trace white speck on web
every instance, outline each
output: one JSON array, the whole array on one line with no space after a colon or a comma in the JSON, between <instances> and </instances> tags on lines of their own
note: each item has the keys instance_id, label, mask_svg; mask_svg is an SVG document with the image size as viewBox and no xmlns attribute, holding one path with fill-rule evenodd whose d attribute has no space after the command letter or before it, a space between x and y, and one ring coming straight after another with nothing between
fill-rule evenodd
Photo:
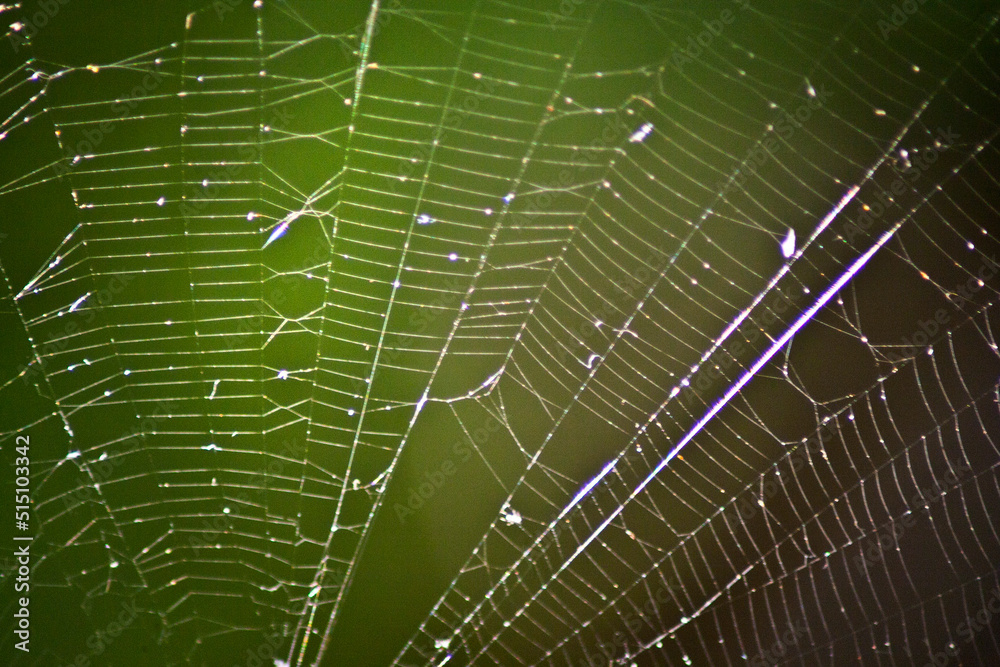
<instances>
[{"instance_id":1,"label":"white speck on web","mask_svg":"<svg viewBox=\"0 0 1000 667\"><path fill-rule=\"evenodd\" d=\"M790 229L781 244L782 253L784 258L789 258L795 253L796 238L794 229Z\"/></svg>"},{"instance_id":2,"label":"white speck on web","mask_svg":"<svg viewBox=\"0 0 1000 667\"><path fill-rule=\"evenodd\" d=\"M70 307L68 312L75 312L78 307L83 304L86 300L92 293L88 291L85 295L82 296L73 303Z\"/></svg>"},{"instance_id":3,"label":"white speck on web","mask_svg":"<svg viewBox=\"0 0 1000 667\"><path fill-rule=\"evenodd\" d=\"M518 511L508 508L501 513L501 520L508 525L522 525L522 517Z\"/></svg>"},{"instance_id":4,"label":"white speck on web","mask_svg":"<svg viewBox=\"0 0 1000 667\"><path fill-rule=\"evenodd\" d=\"M645 140L653 130L653 124L648 122L644 124L629 137L629 141L633 143L638 143Z\"/></svg>"}]
</instances>

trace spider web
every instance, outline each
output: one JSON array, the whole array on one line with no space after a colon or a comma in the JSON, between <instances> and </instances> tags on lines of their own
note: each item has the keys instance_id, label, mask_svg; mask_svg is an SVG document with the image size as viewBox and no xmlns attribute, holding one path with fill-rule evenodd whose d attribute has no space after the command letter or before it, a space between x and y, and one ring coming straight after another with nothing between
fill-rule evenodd
<instances>
[{"instance_id":1,"label":"spider web","mask_svg":"<svg viewBox=\"0 0 1000 667\"><path fill-rule=\"evenodd\" d=\"M2 6L13 55L5 54L1 138L10 157L0 185L6 236L0 245L5 295L4 450L20 432L32 435L33 610L40 648L29 663L71 664L79 654L137 664L558 664L922 664L943 656L985 665L1000 651L989 621L973 621L996 597L1000 539L988 514L998 506L997 193L997 18L995 7L926 2L912 12L887 3L727 3L382 1L333 9L304 2L220 2L163 8L162 32L91 43L115 23L82 0L40 22L27 6ZM39 609L83 608L80 627L65 629ZM88 42L58 44L92 14ZM124 610L127 640L107 631Z\"/></svg>"}]
</instances>

